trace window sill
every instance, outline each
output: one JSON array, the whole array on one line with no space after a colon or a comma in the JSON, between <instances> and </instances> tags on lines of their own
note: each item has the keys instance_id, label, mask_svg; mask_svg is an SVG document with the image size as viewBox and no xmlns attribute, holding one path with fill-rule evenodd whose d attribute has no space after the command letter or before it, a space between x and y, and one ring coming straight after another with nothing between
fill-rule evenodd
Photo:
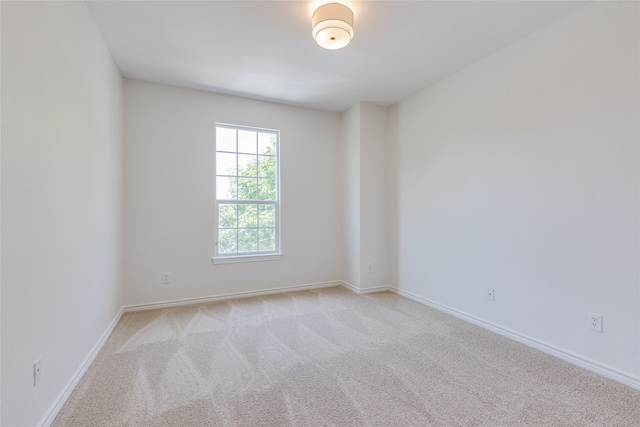
<instances>
[{"instance_id":1,"label":"window sill","mask_svg":"<svg viewBox=\"0 0 640 427\"><path fill-rule=\"evenodd\" d=\"M283 258L284 253L268 253L270 254L258 255L233 256L221 257L212 257L213 264L225 264L236 263L249 262L266 261L279 260Z\"/></svg>"}]
</instances>

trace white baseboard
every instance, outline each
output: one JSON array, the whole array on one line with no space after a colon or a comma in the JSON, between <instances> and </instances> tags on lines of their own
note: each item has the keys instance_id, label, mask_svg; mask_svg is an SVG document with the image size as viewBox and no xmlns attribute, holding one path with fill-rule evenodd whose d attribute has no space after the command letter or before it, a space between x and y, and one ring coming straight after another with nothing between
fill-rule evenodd
<instances>
[{"instance_id":1,"label":"white baseboard","mask_svg":"<svg viewBox=\"0 0 640 427\"><path fill-rule=\"evenodd\" d=\"M45 414L38 425L42 427L48 427L52 424L69 397L76 387L99 353L118 323L124 311L121 308L109 325L80 366L73 375L57 398Z\"/></svg>"},{"instance_id":2,"label":"white baseboard","mask_svg":"<svg viewBox=\"0 0 640 427\"><path fill-rule=\"evenodd\" d=\"M131 305L123 307L124 312L130 312L147 310L172 307L184 305L189 305L212 302L232 299L253 297L267 295L308 290L317 289L335 286L340 286L344 283L340 281L330 281L328 282L323 282L285 287L272 288L258 291L251 291L232 293L203 297L199 297L173 300L144 304Z\"/></svg>"},{"instance_id":3,"label":"white baseboard","mask_svg":"<svg viewBox=\"0 0 640 427\"><path fill-rule=\"evenodd\" d=\"M602 365L559 348L545 343L470 315L403 290L393 287L389 287L388 290L417 302L428 306L501 335L548 354L628 386L640 390L640 377L636 377L609 367Z\"/></svg>"},{"instance_id":4,"label":"white baseboard","mask_svg":"<svg viewBox=\"0 0 640 427\"><path fill-rule=\"evenodd\" d=\"M359 295L373 293L388 291L391 289L387 286L383 286L371 288L365 288L363 289L355 286L349 283L344 281L340 281L339 284L351 291Z\"/></svg>"}]
</instances>

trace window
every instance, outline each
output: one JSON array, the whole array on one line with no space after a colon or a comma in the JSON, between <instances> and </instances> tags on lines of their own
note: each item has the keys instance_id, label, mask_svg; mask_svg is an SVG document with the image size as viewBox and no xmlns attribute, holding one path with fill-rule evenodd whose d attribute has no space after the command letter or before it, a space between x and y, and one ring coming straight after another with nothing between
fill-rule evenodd
<instances>
[{"instance_id":1,"label":"window","mask_svg":"<svg viewBox=\"0 0 640 427\"><path fill-rule=\"evenodd\" d=\"M215 157L215 204L217 220L216 253L213 262L231 262L280 258L279 207L279 131L222 124L216 124Z\"/></svg>"}]
</instances>

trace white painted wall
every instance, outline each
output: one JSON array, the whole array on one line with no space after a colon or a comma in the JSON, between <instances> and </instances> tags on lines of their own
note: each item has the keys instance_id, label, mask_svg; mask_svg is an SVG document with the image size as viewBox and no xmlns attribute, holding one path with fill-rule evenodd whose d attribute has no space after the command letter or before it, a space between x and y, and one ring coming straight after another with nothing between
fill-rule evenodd
<instances>
[{"instance_id":1,"label":"white painted wall","mask_svg":"<svg viewBox=\"0 0 640 427\"><path fill-rule=\"evenodd\" d=\"M342 275L343 280L358 290L366 291L375 288L388 286L387 273L388 254L387 250L388 212L387 195L388 191L387 152L387 142L388 136L387 125L388 108L363 102L359 102L342 114L342 173L344 177L343 206L343 252ZM370 263L373 270L368 270Z\"/></svg>"},{"instance_id":2,"label":"white painted wall","mask_svg":"<svg viewBox=\"0 0 640 427\"><path fill-rule=\"evenodd\" d=\"M341 279L359 289L361 285L361 258L360 235L360 201L361 197L360 188L360 138L361 134L360 121L361 104L357 103L341 115L341 159L343 183L342 200L343 227L342 240L342 270Z\"/></svg>"},{"instance_id":3,"label":"white painted wall","mask_svg":"<svg viewBox=\"0 0 640 427\"><path fill-rule=\"evenodd\" d=\"M363 102L360 105L360 241L361 249L360 270L362 274L361 286L362 290L388 286L387 266L389 254L387 249L388 241L387 231L388 203L387 192L388 174L387 170L388 112L387 108ZM373 270L367 271L370 263Z\"/></svg>"},{"instance_id":4,"label":"white painted wall","mask_svg":"<svg viewBox=\"0 0 640 427\"><path fill-rule=\"evenodd\" d=\"M1 74L2 144L1 174L2 232L1 260L2 278L1 300L2 334L2 426L32 426L38 424L66 386L117 314L122 304L122 80L83 2L1 2L2 58ZM42 358L42 381L33 388L33 362Z\"/></svg>"},{"instance_id":5,"label":"white painted wall","mask_svg":"<svg viewBox=\"0 0 640 427\"><path fill-rule=\"evenodd\" d=\"M398 114L398 105L388 108L387 123L387 200L388 204L387 213L387 276L388 286L395 288L399 288L398 280L399 278L398 266L399 242L399 209L400 204L399 197L399 177L400 173L398 158L398 140L400 136Z\"/></svg>"},{"instance_id":6,"label":"white painted wall","mask_svg":"<svg viewBox=\"0 0 640 427\"><path fill-rule=\"evenodd\" d=\"M640 88L639 83L639 4L635 2L596 2L471 66L394 106L391 116L394 180L399 184L391 199L397 202L398 251L398 288L568 352L637 380L640 374L639 195ZM598 334L585 328L588 310L604 315L604 333ZM495 303L485 300L485 288L495 288Z\"/></svg>"},{"instance_id":7,"label":"white painted wall","mask_svg":"<svg viewBox=\"0 0 640 427\"><path fill-rule=\"evenodd\" d=\"M126 79L124 85L125 199L125 301L127 305L261 290L339 280L341 258L341 192L342 185L339 150L340 116L336 114ZM215 122L279 129L281 133L281 228L283 259L274 261L214 265L211 259L214 252L214 136ZM161 273L171 272L171 284L161 284Z\"/></svg>"}]
</instances>

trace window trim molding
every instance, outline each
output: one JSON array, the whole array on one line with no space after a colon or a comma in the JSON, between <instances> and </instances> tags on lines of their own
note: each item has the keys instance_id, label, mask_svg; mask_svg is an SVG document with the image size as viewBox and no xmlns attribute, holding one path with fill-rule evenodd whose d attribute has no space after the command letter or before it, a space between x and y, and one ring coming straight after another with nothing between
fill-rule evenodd
<instances>
[{"instance_id":1,"label":"window trim molding","mask_svg":"<svg viewBox=\"0 0 640 427\"><path fill-rule=\"evenodd\" d=\"M280 168L281 162L280 153L281 131L276 129L249 126L218 122L214 122L214 189L213 193L214 197L215 238L214 241L214 254L212 257L213 264L225 264L246 262L279 260L283 258L281 235L281 208L282 204L281 189L281 177ZM275 205L276 213L276 222L275 231L276 247L274 251L266 252L240 252L225 254L218 253L219 221L219 214L218 209L219 203L225 202L224 198L218 201L216 181L218 176L216 163L217 143L216 129L219 127L226 128L231 128L237 131L242 130L273 133L277 134L276 153L276 188L277 196L275 201L267 201ZM247 200L248 203L256 202L256 204L262 204L257 200ZM240 200L234 200L234 202L240 202Z\"/></svg>"},{"instance_id":2,"label":"window trim molding","mask_svg":"<svg viewBox=\"0 0 640 427\"><path fill-rule=\"evenodd\" d=\"M283 258L284 254L285 253L280 252L276 253L252 254L244 255L237 255L216 257L212 257L213 264L223 264L242 263L246 262L267 261L279 260Z\"/></svg>"}]
</instances>

